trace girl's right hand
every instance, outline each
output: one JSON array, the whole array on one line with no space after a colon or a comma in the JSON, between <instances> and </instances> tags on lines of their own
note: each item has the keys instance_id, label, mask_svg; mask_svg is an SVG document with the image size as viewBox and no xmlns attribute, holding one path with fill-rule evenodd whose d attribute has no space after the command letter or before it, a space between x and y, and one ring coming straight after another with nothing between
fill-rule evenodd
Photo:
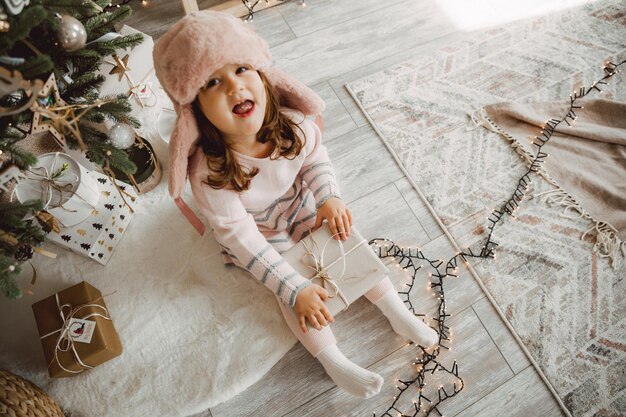
<instances>
[{"instance_id":1,"label":"girl's right hand","mask_svg":"<svg viewBox=\"0 0 626 417\"><path fill-rule=\"evenodd\" d=\"M296 302L294 308L299 323L303 332L307 333L305 318L315 329L320 330L329 323L334 322L334 319L328 310L324 302L329 296L328 292L322 287L315 284L311 284L299 292L296 298Z\"/></svg>"}]
</instances>

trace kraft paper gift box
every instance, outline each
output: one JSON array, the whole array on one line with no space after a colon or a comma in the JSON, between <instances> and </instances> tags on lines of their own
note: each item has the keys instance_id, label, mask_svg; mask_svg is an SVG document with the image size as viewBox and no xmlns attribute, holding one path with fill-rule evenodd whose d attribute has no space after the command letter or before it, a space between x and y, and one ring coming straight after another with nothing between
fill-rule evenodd
<instances>
[{"instance_id":1,"label":"kraft paper gift box","mask_svg":"<svg viewBox=\"0 0 626 417\"><path fill-rule=\"evenodd\" d=\"M40 336L49 375L54 378L75 376L122 354L122 346L101 293L98 289L84 281L37 302L32 307Z\"/></svg>"},{"instance_id":2,"label":"kraft paper gift box","mask_svg":"<svg viewBox=\"0 0 626 417\"><path fill-rule=\"evenodd\" d=\"M354 226L351 227L351 236L345 241L337 240L333 237L329 225L326 223L282 254L286 261L301 275L326 289L330 297L325 302L329 311L333 316L339 313L385 278L389 271Z\"/></svg>"}]
</instances>

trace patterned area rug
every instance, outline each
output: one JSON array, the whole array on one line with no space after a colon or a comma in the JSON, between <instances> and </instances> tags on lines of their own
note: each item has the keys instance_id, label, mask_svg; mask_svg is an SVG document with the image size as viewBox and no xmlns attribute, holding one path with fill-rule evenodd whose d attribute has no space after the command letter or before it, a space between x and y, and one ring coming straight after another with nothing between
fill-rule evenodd
<instances>
[{"instance_id":1,"label":"patterned area rug","mask_svg":"<svg viewBox=\"0 0 626 417\"><path fill-rule=\"evenodd\" d=\"M528 169L508 141L496 133L474 125L468 116L473 110L495 102L569 100L570 93L603 77L602 65L607 58L618 63L626 58L626 7L622 1L603 1L551 15L534 18L469 35L464 40L350 83L347 87L398 161L432 206L461 249L480 249L488 234L486 217L512 195L519 178ZM496 227L493 238L499 245L496 258L470 261L502 313L510 323L569 414L577 417L626 416L626 270L623 257L612 266L610 261L594 250L595 237L589 233L581 241L581 236L593 226L588 220L565 212L540 195L556 188L535 174L528 194L514 218L507 215ZM626 81L623 73L615 76L600 97L626 101ZM563 115L545 115L561 119Z\"/></svg>"}]
</instances>

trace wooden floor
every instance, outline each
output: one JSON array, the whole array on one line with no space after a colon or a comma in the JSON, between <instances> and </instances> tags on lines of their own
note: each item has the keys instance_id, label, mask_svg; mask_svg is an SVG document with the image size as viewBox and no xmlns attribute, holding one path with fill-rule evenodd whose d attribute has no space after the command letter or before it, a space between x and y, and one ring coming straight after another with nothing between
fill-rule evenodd
<instances>
[{"instance_id":1,"label":"wooden floor","mask_svg":"<svg viewBox=\"0 0 626 417\"><path fill-rule=\"evenodd\" d=\"M308 0L304 8L297 2L287 3L255 14L254 25L271 46L275 65L298 77L318 92L327 103L325 140L345 199L361 232L366 238L387 237L401 244L417 246L430 258L448 259L455 251L433 217L345 89L344 84L464 37L470 31L522 17L529 12L546 13L575 2L562 0L527 1L515 11L495 0L468 2L457 0L428 1L374 0ZM336 388L319 363L298 343L261 380L237 396L193 417L292 416L296 417L380 416L392 402L397 390L393 380L410 372L411 349L402 338L393 333L387 321L373 305L362 298L337 319L333 327L340 349L353 361L383 375L385 383L380 394L368 400L355 398ZM564 415L553 397L471 275L463 270L458 278L446 281L446 299L450 318L445 322L452 330L452 350L441 353L438 359L449 367L456 358L465 389L438 408L447 417L548 417ZM151 1L149 7L133 6L136 10L128 24L157 38L184 12L178 1ZM413 298L419 312L434 314L436 304L424 281L424 291ZM449 227L472 233L467 221ZM403 278L395 274L394 281L399 288Z\"/></svg>"}]
</instances>

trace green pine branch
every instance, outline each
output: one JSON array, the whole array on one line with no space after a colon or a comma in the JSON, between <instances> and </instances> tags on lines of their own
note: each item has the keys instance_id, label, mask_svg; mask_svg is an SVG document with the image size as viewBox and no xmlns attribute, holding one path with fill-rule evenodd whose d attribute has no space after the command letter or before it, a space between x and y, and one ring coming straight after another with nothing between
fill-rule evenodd
<instances>
[{"instance_id":1,"label":"green pine branch","mask_svg":"<svg viewBox=\"0 0 626 417\"><path fill-rule=\"evenodd\" d=\"M91 91L98 91L106 78L102 75L84 74L73 79L71 84L68 85L63 93L63 98L70 102L76 102L76 99L82 99L85 95Z\"/></svg>"},{"instance_id":2,"label":"green pine branch","mask_svg":"<svg viewBox=\"0 0 626 417\"><path fill-rule=\"evenodd\" d=\"M39 55L27 60L22 64L15 67L22 75L24 79L32 80L33 79L43 79L45 82L46 75L48 75L52 72L54 68L54 64L50 56L46 55Z\"/></svg>"},{"instance_id":3,"label":"green pine branch","mask_svg":"<svg viewBox=\"0 0 626 417\"><path fill-rule=\"evenodd\" d=\"M144 38L142 33L136 33L138 34L133 34L121 36L108 41L98 42L89 45L89 47L96 51L100 54L105 56L107 55L111 55L117 51L115 50L121 49L132 48L142 42Z\"/></svg>"},{"instance_id":4,"label":"green pine branch","mask_svg":"<svg viewBox=\"0 0 626 417\"><path fill-rule=\"evenodd\" d=\"M40 200L33 200L22 203L14 202L0 202L0 229L6 230L10 227L16 229L16 233L21 233L21 230L28 227L24 218L27 214L41 210L44 206Z\"/></svg>"},{"instance_id":5,"label":"green pine branch","mask_svg":"<svg viewBox=\"0 0 626 417\"><path fill-rule=\"evenodd\" d=\"M99 71L102 64L101 58L99 57L97 58L84 58L72 59L74 67L74 73L80 74L89 73L93 73Z\"/></svg>"},{"instance_id":6,"label":"green pine branch","mask_svg":"<svg viewBox=\"0 0 626 417\"><path fill-rule=\"evenodd\" d=\"M106 142L102 142L98 143L94 143L89 147L89 151L87 153L87 157L93 162L99 165L104 165L106 160L111 167L128 174L133 174L137 171L137 167L129 158L127 153L123 150L117 148L111 144Z\"/></svg>"},{"instance_id":7,"label":"green pine branch","mask_svg":"<svg viewBox=\"0 0 626 417\"><path fill-rule=\"evenodd\" d=\"M21 267L14 265L15 261L13 257L8 257L0 253L0 290L6 297L16 299L22 297L22 292L17 284L15 278L21 273ZM14 266L14 271L10 271L10 266Z\"/></svg>"},{"instance_id":8,"label":"green pine branch","mask_svg":"<svg viewBox=\"0 0 626 417\"><path fill-rule=\"evenodd\" d=\"M18 16L10 16L8 20L10 27L10 31L1 35L0 38L0 55L7 55L7 52L19 41L27 37L33 28L45 21L48 16L48 12L41 6L32 6L25 8Z\"/></svg>"},{"instance_id":9,"label":"green pine branch","mask_svg":"<svg viewBox=\"0 0 626 417\"><path fill-rule=\"evenodd\" d=\"M95 60L100 62L104 56L97 51L88 47L85 47L73 52L69 52L62 54L61 59L65 62L71 62L74 66L79 65L84 61L90 61Z\"/></svg>"},{"instance_id":10,"label":"green pine branch","mask_svg":"<svg viewBox=\"0 0 626 417\"><path fill-rule=\"evenodd\" d=\"M23 170L28 168L33 165L37 163L37 157L30 153L21 149L13 142L8 138L3 138L0 142L0 149L3 154L10 155L13 163Z\"/></svg>"},{"instance_id":11,"label":"green pine branch","mask_svg":"<svg viewBox=\"0 0 626 417\"><path fill-rule=\"evenodd\" d=\"M108 96L102 97L102 100L107 101L99 107L94 109L94 111L102 114L110 119L119 123L126 123L136 128L140 127L139 121L130 114L132 107L126 94L119 94L116 96Z\"/></svg>"},{"instance_id":12,"label":"green pine branch","mask_svg":"<svg viewBox=\"0 0 626 417\"><path fill-rule=\"evenodd\" d=\"M114 9L112 12L106 12L94 16L88 19L84 24L88 34L88 41L94 40L107 33L114 32L115 24L128 18L132 14L132 9L128 6L123 6Z\"/></svg>"},{"instance_id":13,"label":"green pine branch","mask_svg":"<svg viewBox=\"0 0 626 417\"><path fill-rule=\"evenodd\" d=\"M41 5L51 10L58 13L71 15L79 18L92 16L102 12L103 8L93 1L89 0L36 0L32 3Z\"/></svg>"}]
</instances>

